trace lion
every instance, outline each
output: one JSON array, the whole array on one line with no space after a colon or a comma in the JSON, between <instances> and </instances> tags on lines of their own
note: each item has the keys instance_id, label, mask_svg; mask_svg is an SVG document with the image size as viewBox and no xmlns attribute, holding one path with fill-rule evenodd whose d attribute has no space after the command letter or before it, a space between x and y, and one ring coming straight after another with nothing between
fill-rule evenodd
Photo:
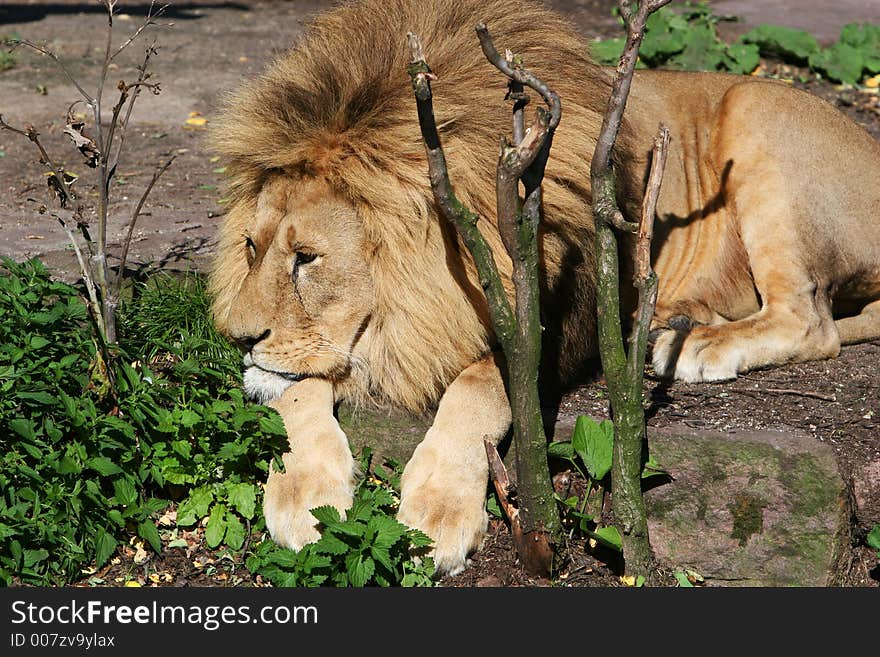
<instances>
[{"instance_id":1,"label":"lion","mask_svg":"<svg viewBox=\"0 0 880 657\"><path fill-rule=\"evenodd\" d=\"M253 397L278 409L290 434L285 473L270 472L264 504L267 526L276 543L297 549L320 536L309 508L330 503L344 513L351 503L357 468L333 410L340 400L397 407L420 413L435 410L433 424L404 467L398 519L430 535L439 572L457 574L480 544L486 529L487 462L482 438L498 442L508 432L511 418L500 355L473 260L434 202L407 67L406 34L419 34L434 73L435 112L457 196L481 216L480 224L509 290L511 267L496 228L494 179L499 137L509 131L510 109L503 99L507 81L482 56L473 27L486 22L498 47L512 50L560 95L564 109L546 171L541 231L542 385L560 390L596 365L595 269L589 169L613 74L590 61L587 42L561 15L528 0L365 0L318 15L302 42L230 96L213 133L213 145L228 164L230 206L222 223L211 279L215 323L244 350L244 386ZM692 382L725 381L754 368L835 357L842 346L880 337L880 148L872 137L822 100L781 83L723 74L637 71L614 156L619 202L626 218L638 218L653 137L662 121L672 132L669 161L658 204L652 260L660 282L652 360L657 375ZM626 283L620 293L631 300L633 287Z\"/></svg>"}]
</instances>

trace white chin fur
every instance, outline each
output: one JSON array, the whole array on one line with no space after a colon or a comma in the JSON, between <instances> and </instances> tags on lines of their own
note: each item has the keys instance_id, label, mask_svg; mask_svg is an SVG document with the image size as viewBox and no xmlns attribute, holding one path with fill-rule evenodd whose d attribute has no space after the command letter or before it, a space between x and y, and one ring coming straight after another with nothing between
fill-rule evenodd
<instances>
[{"instance_id":1,"label":"white chin fur","mask_svg":"<svg viewBox=\"0 0 880 657\"><path fill-rule=\"evenodd\" d=\"M293 382L281 376L254 366L245 368L243 376L243 386L246 394L254 400L261 404L265 404L281 396L284 391L291 386Z\"/></svg>"}]
</instances>

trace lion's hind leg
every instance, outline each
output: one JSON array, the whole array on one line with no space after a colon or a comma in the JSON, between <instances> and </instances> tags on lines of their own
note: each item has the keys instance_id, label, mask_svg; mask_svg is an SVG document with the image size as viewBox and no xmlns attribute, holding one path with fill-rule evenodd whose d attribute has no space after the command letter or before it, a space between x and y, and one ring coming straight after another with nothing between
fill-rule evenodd
<instances>
[{"instance_id":1,"label":"lion's hind leg","mask_svg":"<svg viewBox=\"0 0 880 657\"><path fill-rule=\"evenodd\" d=\"M659 376L676 378L687 382L719 381L734 379L739 373L767 366L835 357L840 351L840 339L831 311L830 281L821 279L805 260L802 236L797 232L803 221L791 214L793 206L782 195L769 202L756 186L741 186L735 200L740 219L740 234L761 305L757 312L735 320L711 325L699 325L689 330L670 330L662 332L655 341L652 359L655 371Z\"/></svg>"},{"instance_id":2,"label":"lion's hind leg","mask_svg":"<svg viewBox=\"0 0 880 657\"><path fill-rule=\"evenodd\" d=\"M850 345L880 339L880 300L875 300L864 306L858 315L839 319L835 322L840 338L841 345Z\"/></svg>"}]
</instances>

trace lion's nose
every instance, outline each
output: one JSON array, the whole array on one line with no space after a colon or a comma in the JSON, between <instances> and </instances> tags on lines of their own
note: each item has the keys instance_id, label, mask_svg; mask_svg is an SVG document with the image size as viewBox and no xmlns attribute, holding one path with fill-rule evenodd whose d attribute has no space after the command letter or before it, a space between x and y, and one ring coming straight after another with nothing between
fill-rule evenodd
<instances>
[{"instance_id":1,"label":"lion's nose","mask_svg":"<svg viewBox=\"0 0 880 657\"><path fill-rule=\"evenodd\" d=\"M265 339L270 335L270 329L266 329L260 334L256 336L251 335L237 336L233 336L232 338L239 347L246 351L251 351L256 344Z\"/></svg>"}]
</instances>

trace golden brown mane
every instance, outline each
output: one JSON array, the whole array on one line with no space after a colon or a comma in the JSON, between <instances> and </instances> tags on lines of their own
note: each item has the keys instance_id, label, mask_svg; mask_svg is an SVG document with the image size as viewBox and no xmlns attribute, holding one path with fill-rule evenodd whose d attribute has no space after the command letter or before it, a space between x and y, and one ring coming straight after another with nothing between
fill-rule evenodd
<instances>
[{"instance_id":1,"label":"golden brown mane","mask_svg":"<svg viewBox=\"0 0 880 657\"><path fill-rule=\"evenodd\" d=\"M548 277L546 303L560 305L563 326L548 325L549 335L555 335L564 370L573 368L592 345L592 313L578 311L593 306L591 286L558 277L561 269L591 268L590 253L588 166L601 118L591 106L605 104L607 77L588 60L585 43L570 26L539 5L512 0L459 3L442 0L390 0L341 7L318 17L303 42L230 98L213 132L213 146L228 160L232 204L222 230L216 268L211 278L219 327L247 271L241 238L260 188L271 173L322 178L358 208L371 249L371 264L378 294L367 372L351 385L350 395L376 397L420 409L435 400L452 378L489 347L485 303L457 243L438 216L427 176L427 166L408 75L407 31L420 34L430 65L440 80L434 85L435 107L453 183L460 197L488 221L483 227L505 274L510 266L494 228L494 172L500 135L510 132L510 105L503 100L507 81L484 59L472 26L486 22L498 46L521 54L527 66L545 79L562 97L563 115L545 181L545 236L543 258ZM459 283L455 290L437 283L436 266L451 268Z\"/></svg>"}]
</instances>

